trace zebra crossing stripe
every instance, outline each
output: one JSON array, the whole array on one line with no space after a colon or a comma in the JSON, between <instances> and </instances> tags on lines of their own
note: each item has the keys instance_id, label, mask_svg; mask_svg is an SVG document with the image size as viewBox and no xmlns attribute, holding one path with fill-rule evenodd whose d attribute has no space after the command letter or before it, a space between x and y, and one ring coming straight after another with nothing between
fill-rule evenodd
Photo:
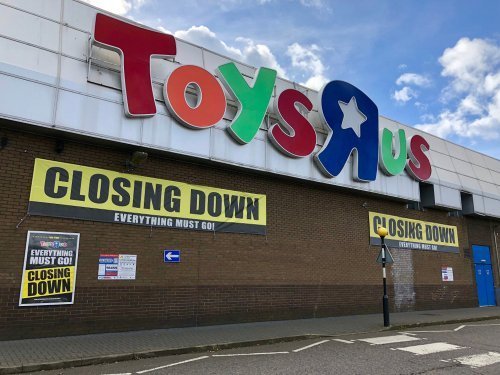
<instances>
[{"instance_id":1,"label":"zebra crossing stripe","mask_svg":"<svg viewBox=\"0 0 500 375\"><path fill-rule=\"evenodd\" d=\"M372 345L382 345L396 343L413 341L417 341L421 340L420 338L408 336L406 335L397 335L393 336L377 337L372 338L360 339L357 341L361 341L366 342Z\"/></svg>"},{"instance_id":2,"label":"zebra crossing stripe","mask_svg":"<svg viewBox=\"0 0 500 375\"><path fill-rule=\"evenodd\" d=\"M354 342L349 340L339 339L332 339L332 341L335 341L347 344L353 344Z\"/></svg>"},{"instance_id":3,"label":"zebra crossing stripe","mask_svg":"<svg viewBox=\"0 0 500 375\"><path fill-rule=\"evenodd\" d=\"M452 359L451 361L460 363L460 364L469 366L472 368L478 368L494 364L500 362L500 353L494 352L488 352L488 353L466 356L461 357Z\"/></svg>"},{"instance_id":4,"label":"zebra crossing stripe","mask_svg":"<svg viewBox=\"0 0 500 375\"><path fill-rule=\"evenodd\" d=\"M227 357L246 356L257 356L268 355L285 354L289 354L289 352L287 351L281 351L277 352L266 352L246 353L242 353L222 354L215 354L211 356L213 357Z\"/></svg>"},{"instance_id":5,"label":"zebra crossing stripe","mask_svg":"<svg viewBox=\"0 0 500 375\"><path fill-rule=\"evenodd\" d=\"M331 340L323 340L318 342L317 342L294 350L291 351L295 352L299 352L316 346L320 345L329 341Z\"/></svg>"},{"instance_id":6,"label":"zebra crossing stripe","mask_svg":"<svg viewBox=\"0 0 500 375\"><path fill-rule=\"evenodd\" d=\"M141 374L154 371L161 369L179 365L200 360L209 358L209 356L200 356L202 357L198 357L182 361L165 365L154 368L144 370L140 371L137 371L136 374Z\"/></svg>"},{"instance_id":7,"label":"zebra crossing stripe","mask_svg":"<svg viewBox=\"0 0 500 375\"><path fill-rule=\"evenodd\" d=\"M424 355L442 352L456 350L460 349L464 349L466 347L463 347L443 342L439 342L435 343L425 344L420 345L410 346L408 347L396 348L396 350L404 351L412 353L416 355Z\"/></svg>"}]
</instances>

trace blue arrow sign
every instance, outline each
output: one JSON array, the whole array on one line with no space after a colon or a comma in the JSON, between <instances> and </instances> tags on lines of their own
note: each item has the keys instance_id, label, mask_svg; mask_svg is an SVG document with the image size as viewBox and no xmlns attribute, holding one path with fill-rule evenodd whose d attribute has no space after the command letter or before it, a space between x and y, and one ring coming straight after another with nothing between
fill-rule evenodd
<instances>
[{"instance_id":1,"label":"blue arrow sign","mask_svg":"<svg viewBox=\"0 0 500 375\"><path fill-rule=\"evenodd\" d=\"M164 262L167 263L179 263L180 261L180 250L164 250Z\"/></svg>"}]
</instances>

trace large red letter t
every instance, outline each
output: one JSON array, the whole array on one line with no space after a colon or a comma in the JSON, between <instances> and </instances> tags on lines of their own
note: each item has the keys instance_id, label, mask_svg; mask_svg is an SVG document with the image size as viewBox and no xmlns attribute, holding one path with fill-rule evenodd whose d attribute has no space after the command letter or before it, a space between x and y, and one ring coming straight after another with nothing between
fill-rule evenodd
<instances>
[{"instance_id":1,"label":"large red letter t","mask_svg":"<svg viewBox=\"0 0 500 375\"><path fill-rule=\"evenodd\" d=\"M151 57L169 58L176 55L176 42L173 36L134 25L103 14L99 13L96 16L94 31L94 41L100 46L117 51L121 56L121 79L123 96L126 114L130 116L142 117L155 115L156 107L152 87L150 64Z\"/></svg>"}]
</instances>

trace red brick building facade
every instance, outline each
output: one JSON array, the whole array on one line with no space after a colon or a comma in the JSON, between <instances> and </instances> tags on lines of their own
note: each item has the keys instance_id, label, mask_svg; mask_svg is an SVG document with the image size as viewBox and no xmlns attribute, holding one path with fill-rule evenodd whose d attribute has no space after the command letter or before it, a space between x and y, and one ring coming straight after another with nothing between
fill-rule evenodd
<instances>
[{"instance_id":1,"label":"red brick building facade","mask_svg":"<svg viewBox=\"0 0 500 375\"><path fill-rule=\"evenodd\" d=\"M319 92L278 76L276 70L266 67L253 67L165 33L107 13L79 0L1 2L0 13L11 21L2 26L0 60L0 339L78 334L116 331L375 313L382 312L382 267L376 261L381 246L375 245L373 213L400 218L397 223L433 223L430 229L459 241L451 244L415 243L397 237L390 246L394 263L388 266L390 310L399 311L492 305L499 283L498 234L500 230L500 161L381 116L368 94L337 76ZM187 219L162 206L156 211L136 206L138 180L164 182L199 189L240 192L245 201L255 195L253 218L221 217L201 217L215 227L211 231L134 224L131 214ZM65 283L72 281L63 304L61 296L48 293L33 303L39 296L26 292L42 271L24 272L30 254L31 232L68 233L79 239L78 262L64 268ZM99 169L94 180L102 193L107 174L113 176L113 194L127 186L135 191L112 204L96 194L91 202L83 200L63 168L52 169L52 185L41 182L39 163L76 166L84 170ZM103 255L136 255L135 274L127 279L99 279ZM487 280L489 296L484 303L476 277L484 269L495 274ZM179 263L164 262L164 250L180 250ZM76 197L53 203L70 188ZM253 230L225 232L228 227L245 227ZM143 161L130 168L134 154ZM98 222L92 211L109 217ZM39 252L53 251L40 243ZM44 258L29 264L35 269Z\"/></svg>"},{"instance_id":2,"label":"red brick building facade","mask_svg":"<svg viewBox=\"0 0 500 375\"><path fill-rule=\"evenodd\" d=\"M474 243L495 248L492 228L497 222L474 218L450 217L445 210L409 210L404 202L263 174L172 158L153 153L135 174L267 195L267 236L156 228L37 216L26 216L35 158L50 159L122 172L129 150L119 145L98 143L91 139L66 139L62 153L54 152L56 139L41 134L10 130L3 130L9 144L0 151L1 178L0 235L3 244L0 267L3 282L0 288L0 338L11 338L74 334L159 327L173 327L255 321L306 318L379 312L381 308L381 266L375 262L380 248L369 245L368 210L457 226L460 244L460 254L392 249L395 263L387 268L391 311L467 307L477 306L477 301L470 249ZM18 307L26 234L28 230L81 233L74 305L64 306ZM111 252L137 254L137 280L97 280L99 254ZM163 251L166 247L182 250L182 262L178 264L163 264ZM443 282L441 278L442 265L454 267L454 282Z\"/></svg>"}]
</instances>

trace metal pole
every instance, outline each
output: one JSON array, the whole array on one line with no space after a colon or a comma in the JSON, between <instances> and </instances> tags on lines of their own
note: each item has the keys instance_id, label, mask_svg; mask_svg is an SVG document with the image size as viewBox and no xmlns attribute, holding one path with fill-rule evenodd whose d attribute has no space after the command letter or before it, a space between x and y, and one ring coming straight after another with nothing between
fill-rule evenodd
<instances>
[{"instance_id":1,"label":"metal pole","mask_svg":"<svg viewBox=\"0 0 500 375\"><path fill-rule=\"evenodd\" d=\"M387 290L386 275L386 263L385 242L385 238L381 236L381 246L382 260L383 282L383 311L384 327L389 327L390 325L389 311L388 300Z\"/></svg>"}]
</instances>

